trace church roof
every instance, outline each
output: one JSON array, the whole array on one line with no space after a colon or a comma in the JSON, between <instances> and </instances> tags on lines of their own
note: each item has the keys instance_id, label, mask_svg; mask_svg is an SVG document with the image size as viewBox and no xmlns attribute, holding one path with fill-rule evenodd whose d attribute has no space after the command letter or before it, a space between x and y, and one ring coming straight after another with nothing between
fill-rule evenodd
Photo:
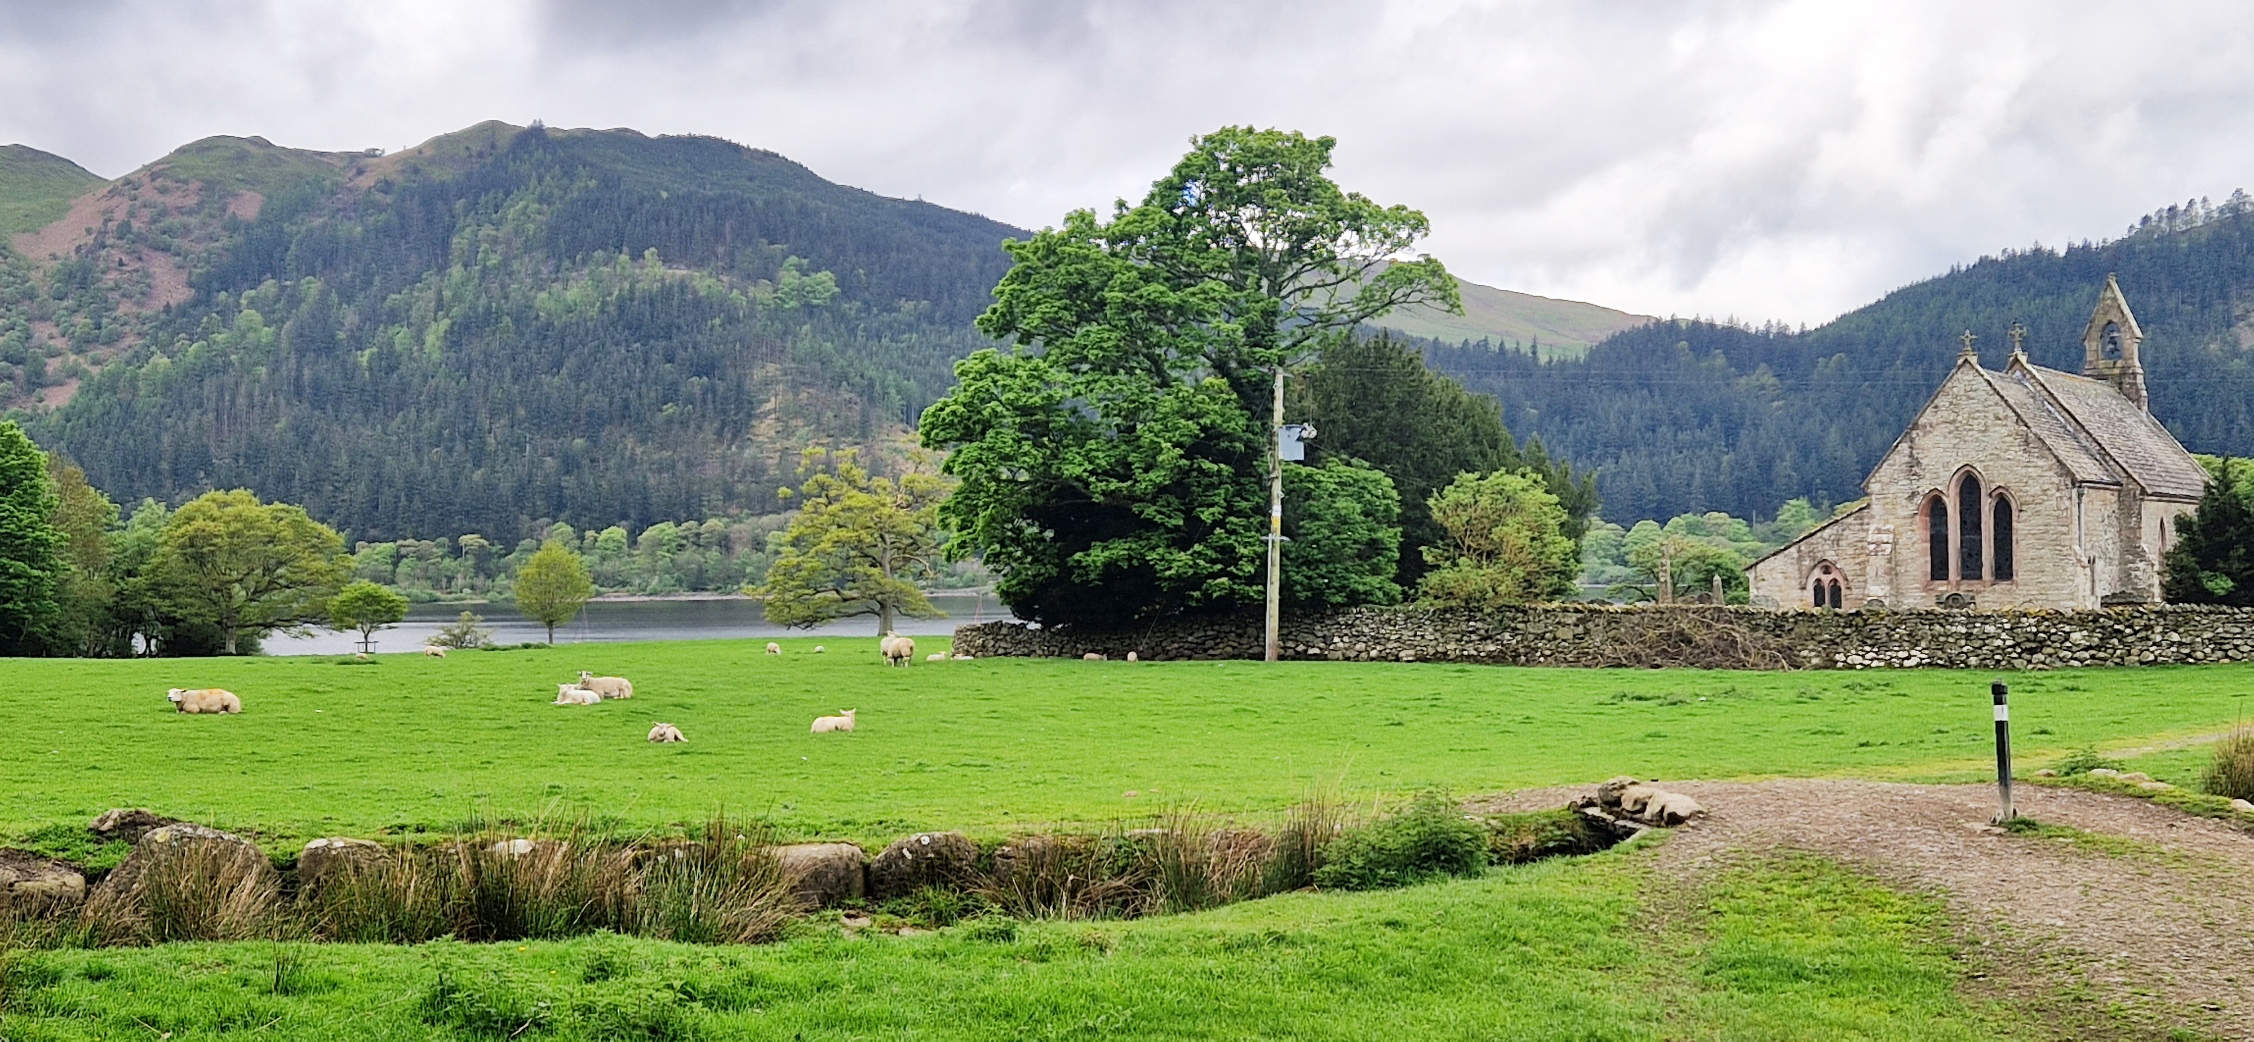
<instances>
[{"instance_id":1,"label":"church roof","mask_svg":"<svg viewBox=\"0 0 2254 1042\"><path fill-rule=\"evenodd\" d=\"M1998 374L1975 366L1975 370L1986 380L2067 470L2075 483L2118 485L2119 478L2099 451L2066 416L2064 409L2035 386L2030 376L2017 367Z\"/></svg>"},{"instance_id":2,"label":"church roof","mask_svg":"<svg viewBox=\"0 0 2254 1042\"><path fill-rule=\"evenodd\" d=\"M2029 364L2016 359L1999 383L2008 385L2022 380L2070 418L2079 442L2092 443L2150 495L2195 500L2205 492L2208 474L2160 423L2106 382Z\"/></svg>"}]
</instances>

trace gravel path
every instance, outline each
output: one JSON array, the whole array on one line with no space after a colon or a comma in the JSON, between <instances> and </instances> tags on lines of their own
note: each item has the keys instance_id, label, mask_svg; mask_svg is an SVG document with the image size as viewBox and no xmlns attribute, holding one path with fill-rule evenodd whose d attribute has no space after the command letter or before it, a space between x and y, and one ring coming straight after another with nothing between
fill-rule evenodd
<instances>
[{"instance_id":1,"label":"gravel path","mask_svg":"<svg viewBox=\"0 0 2254 1042\"><path fill-rule=\"evenodd\" d=\"M1903 885L1942 894L1982 941L2001 947L1994 963L2004 975L2050 974L2050 985L2079 984L2104 1003L2149 1009L2154 998L2220 1039L2254 1040L2254 835L2137 799L2066 789L2019 786L2014 793L2021 816L2133 842L2094 843L2006 833L1987 825L1995 810L1993 786L1910 785L1847 780L1785 780L1753 783L1663 782L1664 787L1693 795L1710 813L1652 852L1654 868L1693 883L1748 852L1785 849L1810 851ZM1527 790L1478 802L1494 810L1555 807L1587 788Z\"/></svg>"}]
</instances>

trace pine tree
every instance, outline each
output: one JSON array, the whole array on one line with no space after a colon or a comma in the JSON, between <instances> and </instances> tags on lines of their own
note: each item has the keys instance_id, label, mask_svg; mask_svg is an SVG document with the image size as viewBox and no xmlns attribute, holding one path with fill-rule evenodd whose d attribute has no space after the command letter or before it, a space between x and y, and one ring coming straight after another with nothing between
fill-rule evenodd
<instances>
[{"instance_id":1,"label":"pine tree","mask_svg":"<svg viewBox=\"0 0 2254 1042\"><path fill-rule=\"evenodd\" d=\"M2166 555L2163 591L2168 602L2254 607L2254 496L2250 496L2242 461L2227 460L2222 463L2195 511L2177 520L2177 539Z\"/></svg>"}]
</instances>

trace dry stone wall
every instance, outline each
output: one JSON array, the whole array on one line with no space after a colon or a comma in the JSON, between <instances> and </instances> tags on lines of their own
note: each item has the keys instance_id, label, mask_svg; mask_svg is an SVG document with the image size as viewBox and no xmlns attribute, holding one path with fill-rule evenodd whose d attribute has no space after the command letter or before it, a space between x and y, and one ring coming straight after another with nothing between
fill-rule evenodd
<instances>
[{"instance_id":1,"label":"dry stone wall","mask_svg":"<svg viewBox=\"0 0 2254 1042\"><path fill-rule=\"evenodd\" d=\"M2254 610L2190 606L2131 606L2087 611L1783 611L1743 607L1555 604L1484 613L1406 608L1364 608L1285 618L1281 656L1299 660L1425 661L1586 667L1737 663L1775 667L1830 669L1913 667L2013 669L2254 661ZM962 626L956 630L954 652L979 656L1124 658L1130 650L1143 659L1256 659L1262 656L1261 621L1255 617L1223 617L1168 623L1130 632L1096 633L1068 627L1045 629L1014 622Z\"/></svg>"}]
</instances>

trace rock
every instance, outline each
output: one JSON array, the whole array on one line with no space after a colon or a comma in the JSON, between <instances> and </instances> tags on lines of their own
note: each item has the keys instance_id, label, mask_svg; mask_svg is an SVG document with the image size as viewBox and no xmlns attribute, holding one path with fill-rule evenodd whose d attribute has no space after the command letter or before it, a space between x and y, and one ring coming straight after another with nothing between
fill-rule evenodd
<instances>
[{"instance_id":1,"label":"rock","mask_svg":"<svg viewBox=\"0 0 2254 1042\"><path fill-rule=\"evenodd\" d=\"M2100 778L2110 778L2117 779L2123 776L2118 770L2100 767L2092 769L2086 773L2091 777Z\"/></svg>"},{"instance_id":2,"label":"rock","mask_svg":"<svg viewBox=\"0 0 2254 1042\"><path fill-rule=\"evenodd\" d=\"M1622 804L1621 794L1626 788L1640 784L1639 780L1628 776L1615 776L1599 785L1596 793L1597 805L1608 808L1619 808Z\"/></svg>"},{"instance_id":3,"label":"rock","mask_svg":"<svg viewBox=\"0 0 2254 1042\"><path fill-rule=\"evenodd\" d=\"M2055 769L2045 768L2036 771L2034 776L2042 778L2053 778L2058 777L2058 773Z\"/></svg>"},{"instance_id":4,"label":"rock","mask_svg":"<svg viewBox=\"0 0 2254 1042\"><path fill-rule=\"evenodd\" d=\"M2231 808L2236 812L2254 814L2254 803L2242 798L2234 798L2230 804Z\"/></svg>"},{"instance_id":5,"label":"rock","mask_svg":"<svg viewBox=\"0 0 2254 1042\"><path fill-rule=\"evenodd\" d=\"M103 913L98 918L116 920L137 910L150 886L163 882L174 895L190 900L224 894L224 906L199 910L218 933L206 939L233 939L232 931L249 926L262 918L279 898L280 877L264 853L248 840L230 833L195 824L175 823L152 829L142 836L130 854L88 894L88 903Z\"/></svg>"},{"instance_id":6,"label":"rock","mask_svg":"<svg viewBox=\"0 0 2254 1042\"><path fill-rule=\"evenodd\" d=\"M161 816L142 808L118 808L105 812L90 823L89 830L99 839L105 841L120 840L130 843L136 843L151 830L179 823L178 819Z\"/></svg>"},{"instance_id":7,"label":"rock","mask_svg":"<svg viewBox=\"0 0 2254 1042\"><path fill-rule=\"evenodd\" d=\"M780 846L773 851L785 880L808 907L825 907L864 897L867 892L865 873L866 854L858 845L847 843L811 843Z\"/></svg>"},{"instance_id":8,"label":"rock","mask_svg":"<svg viewBox=\"0 0 2254 1042\"><path fill-rule=\"evenodd\" d=\"M1647 823L1665 827L1678 826L1704 814L1704 808L1692 798L1681 793L1660 792L1646 807L1640 818Z\"/></svg>"},{"instance_id":9,"label":"rock","mask_svg":"<svg viewBox=\"0 0 2254 1042\"><path fill-rule=\"evenodd\" d=\"M1619 790L1616 805L1622 813L1635 817L1643 817L1647 808L1657 800L1667 795L1665 791L1651 785L1637 784L1627 786Z\"/></svg>"},{"instance_id":10,"label":"rock","mask_svg":"<svg viewBox=\"0 0 2254 1042\"><path fill-rule=\"evenodd\" d=\"M2144 791L2153 792L2164 792L2173 790L2177 787L2169 783L2152 780L2147 780L2136 783L2137 788Z\"/></svg>"},{"instance_id":11,"label":"rock","mask_svg":"<svg viewBox=\"0 0 2254 1042\"><path fill-rule=\"evenodd\" d=\"M31 916L74 910L85 900L86 886L83 874L69 864L24 851L0 849L0 914Z\"/></svg>"},{"instance_id":12,"label":"rock","mask_svg":"<svg viewBox=\"0 0 2254 1042\"><path fill-rule=\"evenodd\" d=\"M376 843L355 838L331 837L309 841L301 852L297 864L299 893L305 897L312 897L325 885L335 880L340 872L347 873L380 863L387 855L385 848Z\"/></svg>"},{"instance_id":13,"label":"rock","mask_svg":"<svg viewBox=\"0 0 2254 1042\"><path fill-rule=\"evenodd\" d=\"M975 843L960 832L917 833L894 842L869 862L867 869L868 896L879 901L910 894L925 886L959 886L968 882L975 873L978 851Z\"/></svg>"},{"instance_id":14,"label":"rock","mask_svg":"<svg viewBox=\"0 0 2254 1042\"><path fill-rule=\"evenodd\" d=\"M2126 772L2118 775L2119 780L2136 784L2141 784L2153 780L2149 775L2143 772Z\"/></svg>"}]
</instances>

